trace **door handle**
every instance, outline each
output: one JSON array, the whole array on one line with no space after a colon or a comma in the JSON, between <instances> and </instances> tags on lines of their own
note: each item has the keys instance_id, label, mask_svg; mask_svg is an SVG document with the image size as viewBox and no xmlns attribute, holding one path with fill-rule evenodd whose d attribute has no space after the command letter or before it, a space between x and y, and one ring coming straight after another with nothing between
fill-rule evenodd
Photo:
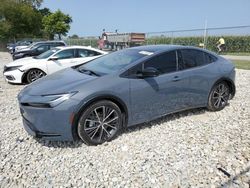
<instances>
[{"instance_id":1,"label":"door handle","mask_svg":"<svg viewBox=\"0 0 250 188\"><path fill-rule=\"evenodd\" d=\"M175 77L171 80L174 82L180 81L182 79L178 76L173 76Z\"/></svg>"}]
</instances>

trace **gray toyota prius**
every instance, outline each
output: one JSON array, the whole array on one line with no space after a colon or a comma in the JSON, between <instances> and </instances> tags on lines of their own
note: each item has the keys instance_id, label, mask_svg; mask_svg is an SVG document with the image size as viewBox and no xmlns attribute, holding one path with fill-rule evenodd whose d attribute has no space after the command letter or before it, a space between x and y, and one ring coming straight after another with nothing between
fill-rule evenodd
<instances>
[{"instance_id":1,"label":"gray toyota prius","mask_svg":"<svg viewBox=\"0 0 250 188\"><path fill-rule=\"evenodd\" d=\"M97 145L113 139L127 127L153 120L161 116L172 113L193 108L206 107L212 111L222 110L233 97L235 93L235 67L231 62L209 51L198 48L172 45L153 45L149 46L143 46L126 49L114 52L79 66L65 69L38 80L23 89L18 96L19 104L25 130L31 135L39 138L53 140L67 140L72 141L80 138L83 142L89 145Z\"/></svg>"}]
</instances>

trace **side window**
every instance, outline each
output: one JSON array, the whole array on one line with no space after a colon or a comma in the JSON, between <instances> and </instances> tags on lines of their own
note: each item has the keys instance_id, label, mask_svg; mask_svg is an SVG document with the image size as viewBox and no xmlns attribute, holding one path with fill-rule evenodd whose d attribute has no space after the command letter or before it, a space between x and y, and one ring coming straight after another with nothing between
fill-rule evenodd
<instances>
[{"instance_id":1,"label":"side window","mask_svg":"<svg viewBox=\"0 0 250 188\"><path fill-rule=\"evenodd\" d=\"M161 74L173 72L177 70L176 55L176 51L172 51L163 54L156 57L154 57L144 63L144 68L151 67L156 68L160 73Z\"/></svg>"},{"instance_id":2,"label":"side window","mask_svg":"<svg viewBox=\"0 0 250 188\"><path fill-rule=\"evenodd\" d=\"M198 66L202 66L210 63L216 61L216 58L211 55L199 50L188 49L185 49L181 50L181 58L177 58L179 59L179 69L187 69L192 68Z\"/></svg>"},{"instance_id":3,"label":"side window","mask_svg":"<svg viewBox=\"0 0 250 188\"><path fill-rule=\"evenodd\" d=\"M97 56L102 54L100 53L95 51L89 50L88 49L90 58L92 56Z\"/></svg>"},{"instance_id":4,"label":"side window","mask_svg":"<svg viewBox=\"0 0 250 188\"><path fill-rule=\"evenodd\" d=\"M209 64L210 63L214 62L218 59L216 57L210 54L206 53L205 52L206 60Z\"/></svg>"},{"instance_id":5,"label":"side window","mask_svg":"<svg viewBox=\"0 0 250 188\"><path fill-rule=\"evenodd\" d=\"M74 49L66 49L68 50L64 50L56 54L55 57L57 57L59 59L67 59L74 58Z\"/></svg>"},{"instance_id":6,"label":"side window","mask_svg":"<svg viewBox=\"0 0 250 188\"><path fill-rule=\"evenodd\" d=\"M54 47L61 46L65 46L65 44L60 42L58 43L54 43L53 45Z\"/></svg>"},{"instance_id":7,"label":"side window","mask_svg":"<svg viewBox=\"0 0 250 188\"><path fill-rule=\"evenodd\" d=\"M48 50L49 48L49 46L47 45L42 45L38 47L37 50L39 52L44 52Z\"/></svg>"},{"instance_id":8,"label":"side window","mask_svg":"<svg viewBox=\"0 0 250 188\"><path fill-rule=\"evenodd\" d=\"M78 49L78 53L77 57L90 57L94 56L101 55L100 53L90 50L84 49Z\"/></svg>"},{"instance_id":9,"label":"side window","mask_svg":"<svg viewBox=\"0 0 250 188\"><path fill-rule=\"evenodd\" d=\"M136 65L128 70L127 75L129 75L129 77L136 77L136 74L141 72L142 70L142 63L139 63L141 64Z\"/></svg>"}]
</instances>

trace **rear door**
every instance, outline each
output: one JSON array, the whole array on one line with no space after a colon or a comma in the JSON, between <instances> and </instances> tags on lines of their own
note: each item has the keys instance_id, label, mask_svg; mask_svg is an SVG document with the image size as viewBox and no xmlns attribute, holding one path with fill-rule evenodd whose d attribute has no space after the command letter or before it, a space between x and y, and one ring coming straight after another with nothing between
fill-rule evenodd
<instances>
[{"instance_id":1,"label":"rear door","mask_svg":"<svg viewBox=\"0 0 250 188\"><path fill-rule=\"evenodd\" d=\"M201 50L191 49L183 49L178 51L179 61L178 66L178 70L181 72L182 76L186 78L187 80L188 89L186 94L188 99L187 104L190 107L196 107L205 106L207 105L208 95L210 91L211 87L211 80L214 80L216 75L213 73L215 72L213 64L216 60L216 57L213 56Z\"/></svg>"}]
</instances>

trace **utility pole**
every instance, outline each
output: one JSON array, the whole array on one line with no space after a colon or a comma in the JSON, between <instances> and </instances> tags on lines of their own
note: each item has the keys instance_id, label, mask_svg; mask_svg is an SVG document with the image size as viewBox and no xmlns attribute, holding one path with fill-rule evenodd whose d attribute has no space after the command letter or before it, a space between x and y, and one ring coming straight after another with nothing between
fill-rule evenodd
<instances>
[{"instance_id":1,"label":"utility pole","mask_svg":"<svg viewBox=\"0 0 250 188\"><path fill-rule=\"evenodd\" d=\"M203 44L204 44L203 46L204 50L206 48L207 38L207 18L205 21L204 35Z\"/></svg>"}]
</instances>

